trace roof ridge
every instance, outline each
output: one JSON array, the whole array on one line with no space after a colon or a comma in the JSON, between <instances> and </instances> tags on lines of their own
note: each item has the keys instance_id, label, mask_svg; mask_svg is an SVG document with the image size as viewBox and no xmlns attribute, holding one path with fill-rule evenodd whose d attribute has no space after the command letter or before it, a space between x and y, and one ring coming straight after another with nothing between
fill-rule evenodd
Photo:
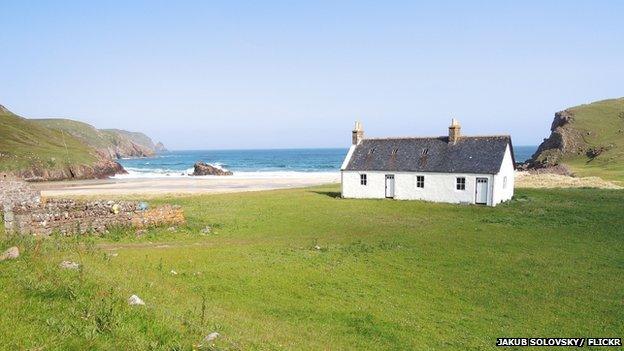
<instances>
[{"instance_id":1,"label":"roof ridge","mask_svg":"<svg viewBox=\"0 0 624 351\"><path fill-rule=\"evenodd\" d=\"M448 136L431 136L427 137L411 136L403 136L401 137L382 137L364 138L363 141L370 140L384 140L405 139L441 139L448 138ZM497 135L480 135L460 136L460 140L463 138L485 138L500 137L504 137L511 138L511 135L507 134L499 134Z\"/></svg>"}]
</instances>

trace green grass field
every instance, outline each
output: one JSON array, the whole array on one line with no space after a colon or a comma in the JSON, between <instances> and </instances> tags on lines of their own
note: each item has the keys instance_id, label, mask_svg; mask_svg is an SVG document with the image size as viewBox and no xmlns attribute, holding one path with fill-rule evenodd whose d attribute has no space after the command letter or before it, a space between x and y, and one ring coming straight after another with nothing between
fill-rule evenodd
<instances>
[{"instance_id":1,"label":"green grass field","mask_svg":"<svg viewBox=\"0 0 624 351\"><path fill-rule=\"evenodd\" d=\"M547 190L518 189L515 200L495 208L383 200L347 200L338 198L337 185L316 188L152 200L153 204L167 201L183 205L189 223L175 232L155 228L139 239L132 232L113 230L106 238L5 238L0 241L0 250L17 243L24 252L18 260L0 262L0 348L46 350L122 349L127 350L184 350L196 348L206 334L217 330L221 335L210 349L220 350L341 349L493 350L496 337L595 336L623 337L624 329L624 219L622 215L624 191L587 189ZM81 271L62 271L57 264L66 258L83 264ZM125 301L133 293L147 302L145 307L129 307ZM207 224L212 228L211 234L200 234Z\"/></svg>"}]
</instances>

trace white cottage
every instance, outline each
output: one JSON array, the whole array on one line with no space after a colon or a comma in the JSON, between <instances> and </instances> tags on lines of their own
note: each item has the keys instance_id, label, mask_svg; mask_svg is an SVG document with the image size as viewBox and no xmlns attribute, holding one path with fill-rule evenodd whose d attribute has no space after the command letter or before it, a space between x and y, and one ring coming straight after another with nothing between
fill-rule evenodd
<instances>
[{"instance_id":1,"label":"white cottage","mask_svg":"<svg viewBox=\"0 0 624 351\"><path fill-rule=\"evenodd\" d=\"M453 118L448 136L435 137L381 138L365 139L361 124L357 121L352 136L353 144L350 148L341 168L342 198L389 198L405 200L421 200L438 202L480 204L492 206L512 198L514 191L514 160L511 136L462 136L460 124Z\"/></svg>"}]
</instances>

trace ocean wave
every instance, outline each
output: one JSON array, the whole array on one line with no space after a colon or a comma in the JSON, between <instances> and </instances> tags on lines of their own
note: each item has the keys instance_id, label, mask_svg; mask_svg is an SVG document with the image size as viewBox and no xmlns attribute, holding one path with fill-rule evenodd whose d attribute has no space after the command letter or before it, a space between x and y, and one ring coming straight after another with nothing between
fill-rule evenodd
<instances>
[{"instance_id":1,"label":"ocean wave","mask_svg":"<svg viewBox=\"0 0 624 351\"><path fill-rule=\"evenodd\" d=\"M339 176L339 172L325 172L287 171L244 171L234 172L232 176L192 176L193 169L191 167L190 169L183 171L166 172L165 170L161 170L158 172L138 171L127 169L128 174L119 174L111 177L115 179L130 179L153 178L186 178L209 179L215 178L222 179L232 178L241 179L264 179L287 178L315 178L321 176Z\"/></svg>"},{"instance_id":2,"label":"ocean wave","mask_svg":"<svg viewBox=\"0 0 624 351\"><path fill-rule=\"evenodd\" d=\"M176 169L161 168L157 168L139 167L141 168L127 166L125 169L127 172L127 174L117 174L111 178L118 179L143 178L160 178L165 177L169 178L174 177L187 177L191 176L196 177L211 177L209 176L193 176L194 168L192 167L184 170ZM223 164L218 162L216 163L206 163L209 165L216 168L224 171L228 171Z\"/></svg>"}]
</instances>

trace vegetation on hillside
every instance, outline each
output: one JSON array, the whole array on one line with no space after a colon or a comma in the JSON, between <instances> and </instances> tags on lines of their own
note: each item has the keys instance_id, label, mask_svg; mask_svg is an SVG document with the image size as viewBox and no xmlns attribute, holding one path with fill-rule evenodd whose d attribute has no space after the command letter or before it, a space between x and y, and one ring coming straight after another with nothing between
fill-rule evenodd
<instances>
[{"instance_id":1,"label":"vegetation on hillside","mask_svg":"<svg viewBox=\"0 0 624 351\"><path fill-rule=\"evenodd\" d=\"M13 171L36 167L51 169L60 169L70 165L91 164L97 161L97 154L81 140L58 130L53 130L27 119L17 116L4 108L0 108L0 171Z\"/></svg>"},{"instance_id":2,"label":"vegetation on hillside","mask_svg":"<svg viewBox=\"0 0 624 351\"><path fill-rule=\"evenodd\" d=\"M99 130L87 123L66 119L27 119L16 115L0 105L0 170L28 180L51 180L100 178L124 172L123 167L113 159L124 157L140 157L153 155L156 151L156 146L145 134L113 129ZM165 148L159 143L159 151Z\"/></svg>"},{"instance_id":3,"label":"vegetation on hillside","mask_svg":"<svg viewBox=\"0 0 624 351\"><path fill-rule=\"evenodd\" d=\"M0 326L1 345L10 349L71 349L188 350L199 345L205 336L214 331L221 333L214 345L203 345L214 350L299 349L494 350L497 336L616 336L624 334L624 283L622 279L624 255L622 204L624 200L623 190L570 189L560 190L518 190L515 200L495 208L406 201L376 200L348 200L338 198L337 185L304 189L160 199L152 202L172 202L183 205L189 224L176 230L152 229L137 237L133 231L113 230L106 238L7 238L0 242L0 250L17 243L25 254L16 260L0 262ZM63 270L57 266L64 259L81 263L79 271ZM141 297L147 306L128 306L126 301L133 293Z\"/></svg>"},{"instance_id":4,"label":"vegetation on hillside","mask_svg":"<svg viewBox=\"0 0 624 351\"><path fill-rule=\"evenodd\" d=\"M583 175L595 175L610 179L624 181L624 98L600 101L587 105L583 105L569 109L570 113L574 116L574 125L583 135L583 139L589 147L585 155L575 156L569 155L564 160L571 165L576 172Z\"/></svg>"},{"instance_id":5,"label":"vegetation on hillside","mask_svg":"<svg viewBox=\"0 0 624 351\"><path fill-rule=\"evenodd\" d=\"M155 146L153 142L149 137L142 133L136 132L131 132L115 129L106 129L100 130L86 123L67 119L34 119L33 122L39 123L49 128L61 130L82 140L87 144L98 150L101 154L111 158L152 156L155 152Z\"/></svg>"}]
</instances>

